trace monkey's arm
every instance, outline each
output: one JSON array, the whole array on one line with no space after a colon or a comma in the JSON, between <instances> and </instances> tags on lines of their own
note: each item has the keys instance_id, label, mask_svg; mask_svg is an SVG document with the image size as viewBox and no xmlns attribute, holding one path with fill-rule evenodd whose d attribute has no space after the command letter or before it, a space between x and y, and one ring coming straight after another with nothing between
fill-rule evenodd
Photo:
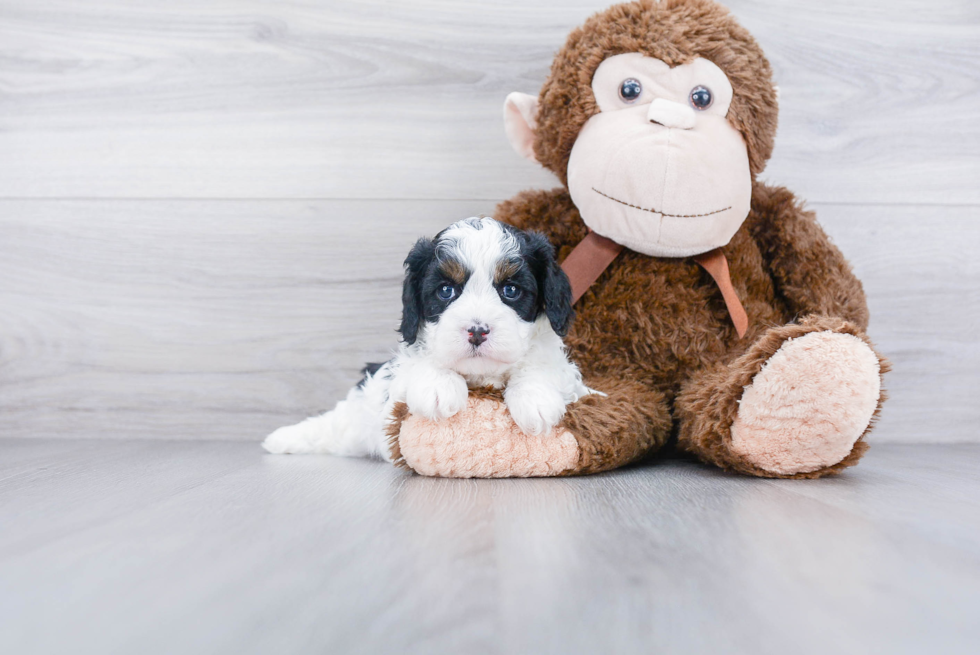
<instances>
[{"instance_id":1,"label":"monkey's arm","mask_svg":"<svg viewBox=\"0 0 980 655\"><path fill-rule=\"evenodd\" d=\"M850 265L817 222L813 212L804 210L800 203L790 191L781 187L771 187L758 183L754 186L752 202L753 220L749 227L767 262L777 285L777 291L783 296L792 312L798 316L815 315L842 318L866 331L869 317L865 294L861 283L854 274Z\"/></svg>"},{"instance_id":2,"label":"monkey's arm","mask_svg":"<svg viewBox=\"0 0 980 655\"><path fill-rule=\"evenodd\" d=\"M590 474L620 467L662 447L670 434L672 424L669 407L663 395L636 382L611 378L586 379L587 384L604 392L605 396L589 395L568 406L565 417L550 433L534 436L523 433L515 426L499 391L471 390L467 409L443 421L435 422L410 414L404 404L397 404L388 426L390 459L399 465L425 475L443 477L533 477Z\"/></svg>"}]
</instances>

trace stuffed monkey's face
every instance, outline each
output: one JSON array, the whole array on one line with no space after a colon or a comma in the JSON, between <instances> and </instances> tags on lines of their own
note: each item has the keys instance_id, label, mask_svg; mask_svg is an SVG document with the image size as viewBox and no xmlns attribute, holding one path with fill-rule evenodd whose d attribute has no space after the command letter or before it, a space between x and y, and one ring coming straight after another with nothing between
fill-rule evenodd
<instances>
[{"instance_id":1,"label":"stuffed monkey's face","mask_svg":"<svg viewBox=\"0 0 980 655\"><path fill-rule=\"evenodd\" d=\"M573 147L567 169L568 189L586 224L600 234L634 250L652 256L680 257L699 254L727 244L748 215L751 196L751 177L747 148L741 136L725 118L734 93L727 77L719 67L703 58L672 68L660 60L634 53L610 56L596 70L591 87L600 111L586 122Z\"/></svg>"}]
</instances>

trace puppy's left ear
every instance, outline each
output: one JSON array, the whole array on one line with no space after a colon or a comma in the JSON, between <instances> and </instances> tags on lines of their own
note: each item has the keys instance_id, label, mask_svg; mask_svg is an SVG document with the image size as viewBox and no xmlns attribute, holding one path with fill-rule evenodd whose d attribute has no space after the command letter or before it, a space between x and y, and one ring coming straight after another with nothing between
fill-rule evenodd
<instances>
[{"instance_id":1,"label":"puppy's left ear","mask_svg":"<svg viewBox=\"0 0 980 655\"><path fill-rule=\"evenodd\" d=\"M544 235L536 232L528 232L528 243L531 257L535 264L537 281L540 293L539 297L540 309L544 311L548 318L554 331L563 338L567 333L574 315L572 307L572 289L567 276L557 263L553 247Z\"/></svg>"}]
</instances>

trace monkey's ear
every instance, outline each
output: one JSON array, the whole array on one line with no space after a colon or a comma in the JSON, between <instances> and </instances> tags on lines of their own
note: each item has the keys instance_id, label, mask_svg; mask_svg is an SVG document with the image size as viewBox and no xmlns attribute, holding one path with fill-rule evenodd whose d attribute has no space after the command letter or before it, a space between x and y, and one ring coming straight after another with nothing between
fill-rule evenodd
<instances>
[{"instance_id":1,"label":"monkey's ear","mask_svg":"<svg viewBox=\"0 0 980 655\"><path fill-rule=\"evenodd\" d=\"M422 296L422 286L429 267L435 255L435 243L431 240L423 238L418 240L410 252L404 263L406 274L404 281L402 298L403 306L402 320L399 331L405 344L411 345L415 343L424 318L424 304Z\"/></svg>"},{"instance_id":2,"label":"monkey's ear","mask_svg":"<svg viewBox=\"0 0 980 655\"><path fill-rule=\"evenodd\" d=\"M505 129L509 142L517 153L530 160L537 162L533 148L535 138L534 133L537 124L538 98L525 93L513 92L507 96L504 106L504 121Z\"/></svg>"}]
</instances>

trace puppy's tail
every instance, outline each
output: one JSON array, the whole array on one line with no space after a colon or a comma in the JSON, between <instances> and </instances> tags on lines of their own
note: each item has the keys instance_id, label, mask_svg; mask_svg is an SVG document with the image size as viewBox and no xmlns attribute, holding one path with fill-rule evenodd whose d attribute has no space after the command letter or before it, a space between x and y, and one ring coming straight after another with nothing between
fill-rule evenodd
<instances>
[{"instance_id":1,"label":"puppy's tail","mask_svg":"<svg viewBox=\"0 0 980 655\"><path fill-rule=\"evenodd\" d=\"M280 428L268 436L262 443L263 448L272 454L328 454L353 457L379 455L383 432L377 412L366 406L362 389L355 387L345 400L340 401L333 410L319 416L309 418L297 424Z\"/></svg>"}]
</instances>

